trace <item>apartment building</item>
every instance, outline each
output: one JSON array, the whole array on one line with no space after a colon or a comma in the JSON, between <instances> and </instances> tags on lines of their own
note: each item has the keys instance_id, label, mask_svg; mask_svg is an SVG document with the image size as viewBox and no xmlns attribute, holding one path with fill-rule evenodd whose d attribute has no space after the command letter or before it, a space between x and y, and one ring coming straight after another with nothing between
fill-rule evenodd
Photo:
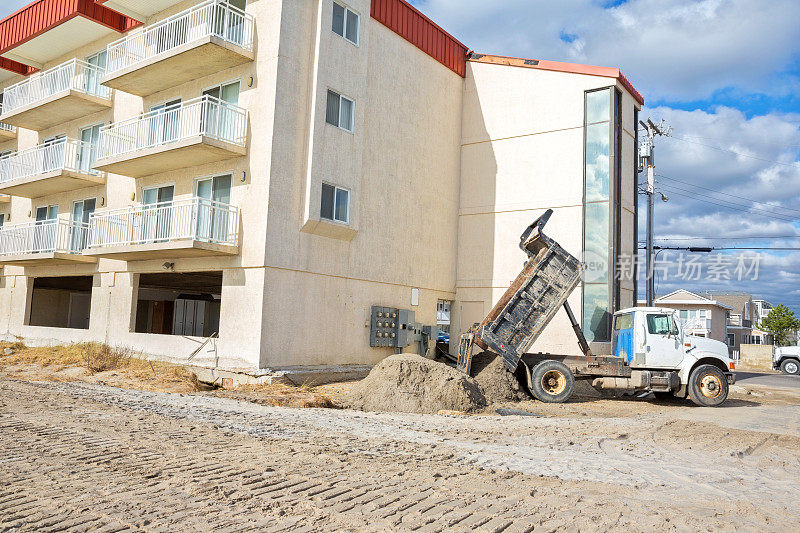
<instances>
[{"instance_id":1,"label":"apartment building","mask_svg":"<svg viewBox=\"0 0 800 533\"><path fill-rule=\"evenodd\" d=\"M728 318L731 308L727 305L721 302L684 289L680 289L666 295L657 297L654 301L655 306L668 308L677 310L685 332L691 335L709 338L729 344L728 329ZM640 301L639 305L644 305L645 301Z\"/></svg>"},{"instance_id":2,"label":"apartment building","mask_svg":"<svg viewBox=\"0 0 800 533\"><path fill-rule=\"evenodd\" d=\"M613 310L634 305L635 280L615 277L620 256L634 255L636 239L636 126L643 99L618 69L476 54L403 0L97 0L38 0L0 22L0 124L0 231L0 334L44 342L101 341L160 357L242 369L377 362L393 349L369 347L369 315L372 304L414 310L418 322L435 325L447 308L452 338L481 318L517 274L526 256L516 247L521 230L550 207L555 211L546 230L572 253L587 260L588 275L570 300L596 350L607 349ZM579 353L566 316L560 312L534 349Z\"/></svg>"}]
</instances>

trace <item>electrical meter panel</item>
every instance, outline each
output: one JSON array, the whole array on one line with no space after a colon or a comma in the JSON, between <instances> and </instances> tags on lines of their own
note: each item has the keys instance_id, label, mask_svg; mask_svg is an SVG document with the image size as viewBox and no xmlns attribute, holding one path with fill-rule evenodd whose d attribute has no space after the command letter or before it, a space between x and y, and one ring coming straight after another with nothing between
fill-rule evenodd
<instances>
[{"instance_id":1,"label":"electrical meter panel","mask_svg":"<svg viewBox=\"0 0 800 533\"><path fill-rule=\"evenodd\" d=\"M371 310L370 331L370 347L404 347L417 340L415 332L417 326L414 322L414 311L402 310L396 308L373 306Z\"/></svg>"}]
</instances>

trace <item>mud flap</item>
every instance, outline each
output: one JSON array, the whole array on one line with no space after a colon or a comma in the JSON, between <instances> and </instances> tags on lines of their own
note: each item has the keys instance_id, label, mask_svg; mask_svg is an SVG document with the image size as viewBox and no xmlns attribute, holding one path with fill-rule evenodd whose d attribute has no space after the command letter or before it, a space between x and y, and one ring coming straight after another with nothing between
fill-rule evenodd
<instances>
[{"instance_id":1,"label":"mud flap","mask_svg":"<svg viewBox=\"0 0 800 533\"><path fill-rule=\"evenodd\" d=\"M523 360L520 360L519 364L523 371L526 379L526 382L522 384L527 388L528 393L535 398L535 396L533 392L533 388L532 379L530 368Z\"/></svg>"}]
</instances>

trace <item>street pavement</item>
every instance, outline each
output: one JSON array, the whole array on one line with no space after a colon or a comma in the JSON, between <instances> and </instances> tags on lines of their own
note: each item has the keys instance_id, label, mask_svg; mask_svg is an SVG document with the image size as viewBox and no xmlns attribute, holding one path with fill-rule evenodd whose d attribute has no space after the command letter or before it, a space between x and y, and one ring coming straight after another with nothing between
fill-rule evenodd
<instances>
[{"instance_id":1,"label":"street pavement","mask_svg":"<svg viewBox=\"0 0 800 533\"><path fill-rule=\"evenodd\" d=\"M788 375L781 373L763 373L736 371L736 383L742 385L757 385L778 388L784 388L794 390L800 392L800 375Z\"/></svg>"}]
</instances>

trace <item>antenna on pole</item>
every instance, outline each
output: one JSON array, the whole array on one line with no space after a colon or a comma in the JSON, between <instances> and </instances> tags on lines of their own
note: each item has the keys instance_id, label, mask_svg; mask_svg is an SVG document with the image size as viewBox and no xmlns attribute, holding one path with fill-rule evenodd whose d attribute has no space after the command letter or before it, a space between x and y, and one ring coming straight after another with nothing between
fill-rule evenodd
<instances>
[{"instance_id":1,"label":"antenna on pole","mask_svg":"<svg viewBox=\"0 0 800 533\"><path fill-rule=\"evenodd\" d=\"M647 169L647 179L644 192L647 196L647 219L646 264L647 268L646 275L646 296L647 306L653 306L655 289L654 280L653 221L654 205L653 198L656 191L654 153L654 140L656 136L670 136L673 130L662 118L658 125L648 118L647 122L640 121L641 126L645 129L647 134L640 144L639 149L639 170ZM668 199L662 195L662 199L666 202Z\"/></svg>"}]
</instances>

